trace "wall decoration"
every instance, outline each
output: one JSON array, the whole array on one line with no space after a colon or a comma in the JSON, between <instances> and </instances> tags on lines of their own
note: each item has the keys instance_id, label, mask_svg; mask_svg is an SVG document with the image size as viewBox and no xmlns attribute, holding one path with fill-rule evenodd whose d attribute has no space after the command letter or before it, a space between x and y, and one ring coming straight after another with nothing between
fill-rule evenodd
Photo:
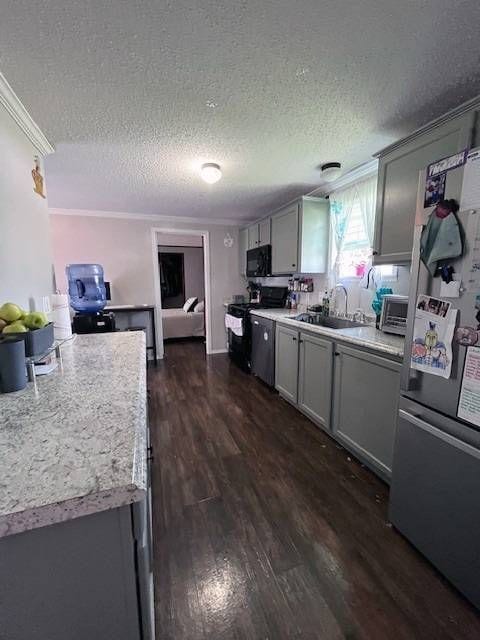
<instances>
[{"instance_id":1,"label":"wall decoration","mask_svg":"<svg viewBox=\"0 0 480 640\"><path fill-rule=\"evenodd\" d=\"M39 159L37 155L34 159L35 164L34 168L31 173L35 185L33 190L41 197L45 199L44 190L44 179L40 172L40 168Z\"/></svg>"},{"instance_id":2,"label":"wall decoration","mask_svg":"<svg viewBox=\"0 0 480 640\"><path fill-rule=\"evenodd\" d=\"M228 232L224 238L224 246L228 248L230 248L233 246L234 242L233 238L232 237Z\"/></svg>"}]
</instances>

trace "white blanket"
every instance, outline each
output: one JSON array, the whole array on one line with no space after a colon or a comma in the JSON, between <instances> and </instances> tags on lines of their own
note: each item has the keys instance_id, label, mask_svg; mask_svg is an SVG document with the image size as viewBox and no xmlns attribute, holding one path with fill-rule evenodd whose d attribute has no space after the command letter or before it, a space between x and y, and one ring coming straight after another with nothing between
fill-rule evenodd
<instances>
[{"instance_id":1,"label":"white blanket","mask_svg":"<svg viewBox=\"0 0 480 640\"><path fill-rule=\"evenodd\" d=\"M243 336L243 322L242 318L238 318L227 313L225 315L225 326L227 329L231 329L234 334L238 336Z\"/></svg>"},{"instance_id":2,"label":"white blanket","mask_svg":"<svg viewBox=\"0 0 480 640\"><path fill-rule=\"evenodd\" d=\"M174 338L197 337L205 335L205 316L204 312L185 312L182 307L175 309L162 309L162 317L163 335L164 339Z\"/></svg>"}]
</instances>

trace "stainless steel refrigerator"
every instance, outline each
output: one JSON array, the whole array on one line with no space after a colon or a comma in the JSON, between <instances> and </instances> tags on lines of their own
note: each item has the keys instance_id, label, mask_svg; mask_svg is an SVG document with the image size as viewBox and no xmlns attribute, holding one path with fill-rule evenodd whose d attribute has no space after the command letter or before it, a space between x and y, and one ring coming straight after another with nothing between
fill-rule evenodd
<instances>
[{"instance_id":1,"label":"stainless steel refrigerator","mask_svg":"<svg viewBox=\"0 0 480 640\"><path fill-rule=\"evenodd\" d=\"M480 292L473 289L461 292L459 298L444 298L440 295L441 277L432 277L420 259L420 240L422 228L433 208L424 209L425 171L420 173L409 298L409 305L404 362L401 377L401 388L390 498L390 521L469 599L480 609L480 428L458 417L457 413L467 347L453 343L451 376L447 379L412 369L410 357L415 324L416 302L420 294L448 300L457 311L456 326L477 327L475 301ZM459 168L447 173L445 197L460 201L463 169ZM450 261L457 274L461 274L471 254L473 239L466 233L463 257ZM467 231L469 216L480 215L480 207L478 212L461 211L457 214L462 230Z\"/></svg>"}]
</instances>

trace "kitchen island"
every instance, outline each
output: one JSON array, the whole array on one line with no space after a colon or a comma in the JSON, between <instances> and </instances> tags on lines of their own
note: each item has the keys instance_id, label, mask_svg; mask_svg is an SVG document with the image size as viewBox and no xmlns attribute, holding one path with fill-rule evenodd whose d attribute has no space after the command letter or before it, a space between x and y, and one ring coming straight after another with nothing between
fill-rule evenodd
<instances>
[{"instance_id":1,"label":"kitchen island","mask_svg":"<svg viewBox=\"0 0 480 640\"><path fill-rule=\"evenodd\" d=\"M80 335L62 350L62 365L53 374L38 379L37 392L30 383L24 391L0 396L0 452L2 463L2 477L0 482L0 633L9 640L28 638L83 640L89 638L131 640L153 637L153 596L151 562L151 527L148 456L149 439L146 406L145 336L143 332Z\"/></svg>"}]
</instances>

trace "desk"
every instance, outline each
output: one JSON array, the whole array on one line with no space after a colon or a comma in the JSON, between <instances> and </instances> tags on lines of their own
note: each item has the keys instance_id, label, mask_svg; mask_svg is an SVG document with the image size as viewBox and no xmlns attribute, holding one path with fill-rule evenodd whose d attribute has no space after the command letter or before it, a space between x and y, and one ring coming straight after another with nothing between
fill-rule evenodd
<instances>
[{"instance_id":1,"label":"desk","mask_svg":"<svg viewBox=\"0 0 480 640\"><path fill-rule=\"evenodd\" d=\"M145 347L149 350L153 351L154 364L157 366L157 347L156 334L155 311L155 305L143 305L109 305L105 307L105 311L109 311L115 314L126 313L132 313L147 312L149 315L152 338L152 345Z\"/></svg>"}]
</instances>

